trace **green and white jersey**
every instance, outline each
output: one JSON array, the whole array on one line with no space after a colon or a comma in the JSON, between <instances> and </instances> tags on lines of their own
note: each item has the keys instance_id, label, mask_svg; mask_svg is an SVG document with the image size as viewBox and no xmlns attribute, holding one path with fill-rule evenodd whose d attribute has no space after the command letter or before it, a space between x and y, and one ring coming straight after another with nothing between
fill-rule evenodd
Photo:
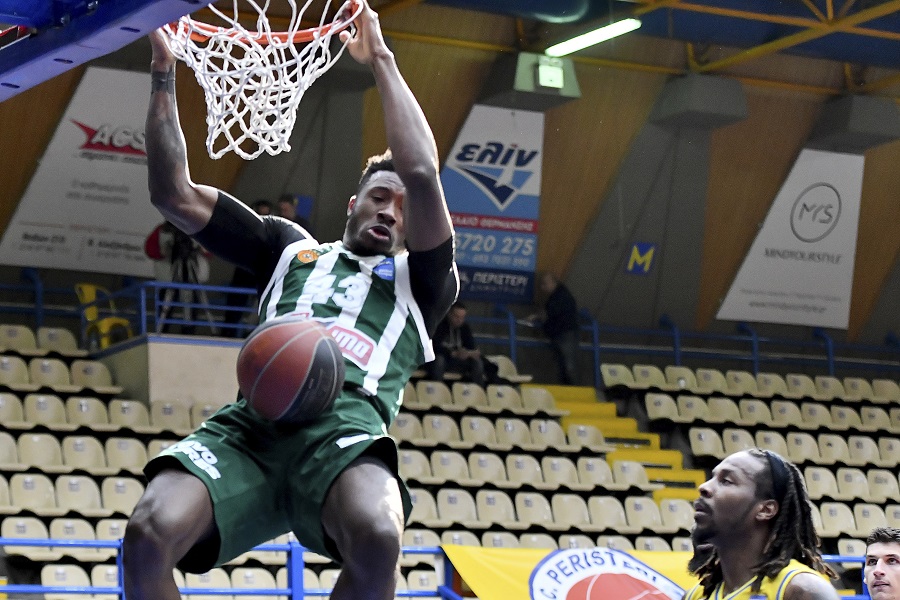
<instances>
[{"instance_id":1,"label":"green and white jersey","mask_svg":"<svg viewBox=\"0 0 900 600\"><path fill-rule=\"evenodd\" d=\"M392 256L357 256L345 248L341 242L321 244L313 239L301 239L284 247L273 274L260 297L259 323L287 315L309 316L323 323L337 342L344 356L346 370L345 381L360 387L386 405L394 417L399 409L402 389L413 371L424 362L433 360L434 356L422 313L412 294L407 252Z\"/></svg>"}]
</instances>

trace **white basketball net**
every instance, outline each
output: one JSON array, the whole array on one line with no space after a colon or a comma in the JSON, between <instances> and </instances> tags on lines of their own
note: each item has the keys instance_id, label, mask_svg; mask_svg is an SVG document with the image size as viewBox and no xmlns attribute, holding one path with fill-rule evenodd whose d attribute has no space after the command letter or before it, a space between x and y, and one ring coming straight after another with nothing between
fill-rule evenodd
<instances>
[{"instance_id":1,"label":"white basketball net","mask_svg":"<svg viewBox=\"0 0 900 600\"><path fill-rule=\"evenodd\" d=\"M291 6L290 22L283 33L273 32L266 14L272 0L266 0L261 6L253 0L245 0L241 6L251 5L257 12L256 32L245 29L238 21L238 0L233 0L234 10L229 16L211 4L209 8L225 25L212 27L183 16L177 24L165 26L173 53L191 68L204 91L207 104L207 149L211 158L218 159L230 150L247 160L255 158L264 151L271 155L290 150L289 138L295 123L297 107L306 89L338 60L346 46L342 43L335 54L330 51L330 40L348 20L358 15L362 6L347 0L330 23L325 20L333 1L327 0L318 27L312 28L312 40L304 43L295 43L291 37L301 29L301 19L311 0L298 7L296 0L279 0ZM199 42L190 37L195 32L209 39Z\"/></svg>"}]
</instances>

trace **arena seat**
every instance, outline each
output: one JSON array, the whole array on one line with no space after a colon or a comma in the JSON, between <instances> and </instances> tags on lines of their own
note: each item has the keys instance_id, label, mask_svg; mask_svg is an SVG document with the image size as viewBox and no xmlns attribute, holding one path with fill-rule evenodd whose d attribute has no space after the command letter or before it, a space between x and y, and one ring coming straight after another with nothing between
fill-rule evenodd
<instances>
[{"instance_id":1,"label":"arena seat","mask_svg":"<svg viewBox=\"0 0 900 600\"><path fill-rule=\"evenodd\" d=\"M774 452L784 457L788 457L788 450L785 438L779 432L764 430L756 432L754 438L758 447Z\"/></svg>"},{"instance_id":2,"label":"arena seat","mask_svg":"<svg viewBox=\"0 0 900 600\"><path fill-rule=\"evenodd\" d=\"M892 467L900 464L900 439L891 437L879 436L878 443L879 453L886 466Z\"/></svg>"},{"instance_id":3,"label":"arena seat","mask_svg":"<svg viewBox=\"0 0 900 600\"><path fill-rule=\"evenodd\" d=\"M5 476L0 475L0 516L7 515L17 514L20 512L21 508L12 505L9 486L9 483Z\"/></svg>"},{"instance_id":4,"label":"arena seat","mask_svg":"<svg viewBox=\"0 0 900 600\"><path fill-rule=\"evenodd\" d=\"M471 477L476 480L490 482L497 487L510 489L518 487L517 484L510 482L508 478L503 460L498 455L491 452L470 452L467 460Z\"/></svg>"},{"instance_id":5,"label":"arena seat","mask_svg":"<svg viewBox=\"0 0 900 600\"><path fill-rule=\"evenodd\" d=\"M822 526L818 531L820 536L824 538L837 538L843 535L849 535L855 537L859 534L854 515L849 506L842 502L823 502L820 506L820 513L822 522Z\"/></svg>"},{"instance_id":6,"label":"arena seat","mask_svg":"<svg viewBox=\"0 0 900 600\"><path fill-rule=\"evenodd\" d=\"M578 476L578 471L574 462L569 457L549 456L545 456L541 458L541 468L545 482L558 488L562 487L577 491L590 491L594 486L581 483Z\"/></svg>"},{"instance_id":7,"label":"arena seat","mask_svg":"<svg viewBox=\"0 0 900 600\"><path fill-rule=\"evenodd\" d=\"M725 428L722 433L722 440L725 456L741 451L753 448L757 445L752 435L747 430L735 428Z\"/></svg>"},{"instance_id":8,"label":"arena seat","mask_svg":"<svg viewBox=\"0 0 900 600\"><path fill-rule=\"evenodd\" d=\"M520 522L517 518L515 506L511 497L505 492L498 490L482 490L477 491L475 496L477 512L480 520L492 523L508 530L523 530L528 528L527 524Z\"/></svg>"},{"instance_id":9,"label":"arena seat","mask_svg":"<svg viewBox=\"0 0 900 600\"><path fill-rule=\"evenodd\" d=\"M744 427L756 425L755 421L746 420L741 413L739 405L731 398L722 396L713 396L708 399L707 403L711 422L720 423L732 424Z\"/></svg>"},{"instance_id":10,"label":"arena seat","mask_svg":"<svg viewBox=\"0 0 900 600\"><path fill-rule=\"evenodd\" d=\"M584 531L590 531L594 529L591 525L589 513L586 502L580 495L571 493L555 493L551 499L551 507L554 523L564 530L573 529Z\"/></svg>"},{"instance_id":11,"label":"arena seat","mask_svg":"<svg viewBox=\"0 0 900 600\"><path fill-rule=\"evenodd\" d=\"M319 572L319 579L321 588L330 590L334 588L340 574L340 569L336 568L326 568Z\"/></svg>"},{"instance_id":12,"label":"arena seat","mask_svg":"<svg viewBox=\"0 0 900 600\"><path fill-rule=\"evenodd\" d=\"M634 389L646 389L646 386L637 384L631 371L626 365L618 364L602 363L600 367L601 371L601 375L605 388L612 390L619 388Z\"/></svg>"},{"instance_id":13,"label":"arena seat","mask_svg":"<svg viewBox=\"0 0 900 600\"><path fill-rule=\"evenodd\" d=\"M857 377L845 377L843 381L843 386L845 391L844 396L844 400L858 402L865 400L872 401L874 397L874 393L871 385L869 381L863 378Z\"/></svg>"},{"instance_id":14,"label":"arena seat","mask_svg":"<svg viewBox=\"0 0 900 600\"><path fill-rule=\"evenodd\" d=\"M487 529L491 523L479 519L475 502L471 494L464 489L445 488L438 489L436 500L437 513L440 520L451 525L457 524L469 529Z\"/></svg>"},{"instance_id":15,"label":"arena seat","mask_svg":"<svg viewBox=\"0 0 900 600\"><path fill-rule=\"evenodd\" d=\"M446 530L441 533L439 544L448 544L470 546L481 546L481 541L473 532L466 530Z\"/></svg>"},{"instance_id":16,"label":"arena seat","mask_svg":"<svg viewBox=\"0 0 900 600\"><path fill-rule=\"evenodd\" d=\"M688 432L689 441L691 448L691 452L696 458L705 457L711 457L717 459L724 458L726 455L721 437L715 430L707 427L691 427Z\"/></svg>"},{"instance_id":17,"label":"arena seat","mask_svg":"<svg viewBox=\"0 0 900 600\"><path fill-rule=\"evenodd\" d=\"M398 452L398 466L399 474L406 480L413 480L425 484L435 484L440 482L440 480L432 476L431 466L428 458L422 451L414 449L400 449Z\"/></svg>"},{"instance_id":18,"label":"arena seat","mask_svg":"<svg viewBox=\"0 0 900 600\"><path fill-rule=\"evenodd\" d=\"M674 385L667 382L663 371L654 365L640 364L636 364L632 366L632 373L637 386L646 389L656 389L664 391L679 391L682 389L678 385Z\"/></svg>"},{"instance_id":19,"label":"arena seat","mask_svg":"<svg viewBox=\"0 0 900 600\"><path fill-rule=\"evenodd\" d=\"M865 537L876 528L883 527L887 527L887 520L883 509L879 505L866 502L853 504L853 514L856 525L857 532L863 534L859 537Z\"/></svg>"},{"instance_id":20,"label":"arena seat","mask_svg":"<svg viewBox=\"0 0 900 600\"><path fill-rule=\"evenodd\" d=\"M730 396L750 396L762 398L771 398L772 394L766 391L759 390L756 378L753 374L747 371L737 370L728 370L725 375Z\"/></svg>"},{"instance_id":21,"label":"arena seat","mask_svg":"<svg viewBox=\"0 0 900 600\"><path fill-rule=\"evenodd\" d=\"M147 443L147 455L149 460L159 455L162 451L175 444L178 440L164 439L154 439ZM107 451L107 457L109 461L109 454Z\"/></svg>"},{"instance_id":22,"label":"arena seat","mask_svg":"<svg viewBox=\"0 0 900 600\"><path fill-rule=\"evenodd\" d=\"M274 576L266 569L259 567L236 567L230 572L231 588L236 589L246 590L253 589L273 589L277 586ZM240 598L244 600L276 600L279 596L261 595L241 595Z\"/></svg>"},{"instance_id":23,"label":"arena seat","mask_svg":"<svg viewBox=\"0 0 900 600\"><path fill-rule=\"evenodd\" d=\"M801 422L811 428L818 429L833 429L833 424L831 414L828 408L823 404L815 402L803 402L800 407L801 415Z\"/></svg>"},{"instance_id":24,"label":"arena seat","mask_svg":"<svg viewBox=\"0 0 900 600\"><path fill-rule=\"evenodd\" d=\"M91 579L91 585L95 587L110 587L115 588L118 584L118 569L117 565L107 565L94 565L91 569L90 575ZM94 600L119 600L119 595L113 592L106 594L96 594L93 596Z\"/></svg>"},{"instance_id":25,"label":"arena seat","mask_svg":"<svg viewBox=\"0 0 900 600\"><path fill-rule=\"evenodd\" d=\"M846 464L850 458L847 443L843 436L837 434L821 433L817 436L818 440L819 451L823 464L833 465L834 464Z\"/></svg>"},{"instance_id":26,"label":"arena seat","mask_svg":"<svg viewBox=\"0 0 900 600\"><path fill-rule=\"evenodd\" d=\"M694 522L694 509L690 502L681 498L663 498L659 500L659 509L661 518L663 525L675 531L689 531L693 528Z\"/></svg>"},{"instance_id":27,"label":"arena seat","mask_svg":"<svg viewBox=\"0 0 900 600\"><path fill-rule=\"evenodd\" d=\"M578 447L573 445L569 444L564 431L558 421L550 419L544 419L539 418L530 420L529 427L532 440L538 444L542 444L548 448L552 448L560 452L569 453L573 453L578 451Z\"/></svg>"},{"instance_id":28,"label":"arena seat","mask_svg":"<svg viewBox=\"0 0 900 600\"><path fill-rule=\"evenodd\" d=\"M622 535L601 535L597 537L596 546L601 547L614 549L627 552L634 551L635 549L634 545L629 538Z\"/></svg>"},{"instance_id":29,"label":"arena seat","mask_svg":"<svg viewBox=\"0 0 900 600\"><path fill-rule=\"evenodd\" d=\"M427 490L423 488L410 488L409 492L412 503L412 511L409 518L409 522L414 524L417 523L422 525L427 528L432 528L438 526L449 527L450 523L441 522L438 516L436 501L433 495Z\"/></svg>"},{"instance_id":30,"label":"arena seat","mask_svg":"<svg viewBox=\"0 0 900 600\"><path fill-rule=\"evenodd\" d=\"M852 538L839 538L837 541L838 554L844 556L865 556L867 548L865 541ZM858 570L862 568L864 564L857 562L844 562L840 564L843 569L848 570Z\"/></svg>"},{"instance_id":31,"label":"arena seat","mask_svg":"<svg viewBox=\"0 0 900 600\"><path fill-rule=\"evenodd\" d=\"M186 435L192 430L192 426L189 409L185 404L175 401L160 400L150 401L150 409L149 413L151 426L160 431L171 431L179 435Z\"/></svg>"},{"instance_id":32,"label":"arena seat","mask_svg":"<svg viewBox=\"0 0 900 600\"><path fill-rule=\"evenodd\" d=\"M424 439L422 424L418 417L408 412L400 412L391 424L388 430L389 434L397 440L411 442L415 444L427 444ZM431 442L430 445L435 445Z\"/></svg>"},{"instance_id":33,"label":"arena seat","mask_svg":"<svg viewBox=\"0 0 900 600\"><path fill-rule=\"evenodd\" d=\"M802 432L789 432L786 437L786 441L788 448L787 458L798 465L809 462L817 464L822 464L823 462L816 439L810 433Z\"/></svg>"},{"instance_id":34,"label":"arena seat","mask_svg":"<svg viewBox=\"0 0 900 600\"><path fill-rule=\"evenodd\" d=\"M73 587L87 587L91 585L89 576L81 566L72 564L50 564L42 566L40 574L40 581L42 586ZM73 600L74 595L66 593L44 593L45 600Z\"/></svg>"},{"instance_id":35,"label":"arena seat","mask_svg":"<svg viewBox=\"0 0 900 600\"><path fill-rule=\"evenodd\" d=\"M847 464L851 466L865 466L870 465L878 467L891 467L897 464L889 460L882 459L878 445L872 437L864 435L852 435L847 438L847 442L849 453L849 457Z\"/></svg>"},{"instance_id":36,"label":"arena seat","mask_svg":"<svg viewBox=\"0 0 900 600\"><path fill-rule=\"evenodd\" d=\"M634 487L643 491L650 491L658 489L662 486L650 482L645 468L642 463L636 460L611 460L611 469L614 480L618 485L627 488Z\"/></svg>"},{"instance_id":37,"label":"arena seat","mask_svg":"<svg viewBox=\"0 0 900 600\"><path fill-rule=\"evenodd\" d=\"M596 547L596 541L583 534L560 534L558 545L560 549L569 549L582 548L587 549Z\"/></svg>"},{"instance_id":38,"label":"arena seat","mask_svg":"<svg viewBox=\"0 0 900 600\"><path fill-rule=\"evenodd\" d=\"M527 492L521 491L515 494L514 501L519 522L529 526L540 526L552 530L562 529L554 521L552 510L549 500L542 494L535 492Z\"/></svg>"},{"instance_id":39,"label":"arena seat","mask_svg":"<svg viewBox=\"0 0 900 600\"><path fill-rule=\"evenodd\" d=\"M495 548L519 548L519 541L517 536L507 531L489 531L482 534L481 543L482 547Z\"/></svg>"},{"instance_id":40,"label":"arena seat","mask_svg":"<svg viewBox=\"0 0 900 600\"><path fill-rule=\"evenodd\" d=\"M900 402L900 385L895 381L887 379L872 379L873 399L874 402L891 403Z\"/></svg>"},{"instance_id":41,"label":"arena seat","mask_svg":"<svg viewBox=\"0 0 900 600\"><path fill-rule=\"evenodd\" d=\"M496 424L485 416L479 415L468 415L463 417L460 422L460 427L462 439L468 444L475 446L484 446L492 450L511 451L512 445L508 443L500 443L497 439Z\"/></svg>"},{"instance_id":42,"label":"arena seat","mask_svg":"<svg viewBox=\"0 0 900 600\"><path fill-rule=\"evenodd\" d=\"M0 355L0 384L7 387L16 392L31 392L36 391L40 388L40 384L35 384L31 382L28 365L21 357L9 355Z\"/></svg>"},{"instance_id":43,"label":"arena seat","mask_svg":"<svg viewBox=\"0 0 900 600\"><path fill-rule=\"evenodd\" d=\"M87 426L96 431L112 431L119 427L110 425L107 405L98 398L86 396L71 396L66 399L66 417L69 424L76 426Z\"/></svg>"},{"instance_id":44,"label":"arena seat","mask_svg":"<svg viewBox=\"0 0 900 600\"><path fill-rule=\"evenodd\" d=\"M85 519L79 518L54 518L49 525L49 535L50 539L67 540L96 540L95 528ZM93 548L85 547L66 546L56 548L61 555L70 557L77 561L86 562L93 562L102 561L110 558L109 552L105 549Z\"/></svg>"},{"instance_id":45,"label":"arena seat","mask_svg":"<svg viewBox=\"0 0 900 600\"><path fill-rule=\"evenodd\" d=\"M628 496L624 502L624 506L628 523L632 526L642 530L642 535L649 535L662 533L673 534L677 532L679 528L672 526L667 526L663 524L658 505L652 498L644 496Z\"/></svg>"},{"instance_id":46,"label":"arena seat","mask_svg":"<svg viewBox=\"0 0 900 600\"><path fill-rule=\"evenodd\" d=\"M505 355L486 355L485 358L495 364L498 368L498 376L515 384L527 383L533 380L533 375L520 373L511 358Z\"/></svg>"},{"instance_id":47,"label":"arena seat","mask_svg":"<svg viewBox=\"0 0 900 600\"><path fill-rule=\"evenodd\" d=\"M620 501L616 498L611 496L591 496L588 500L588 508L592 525L603 530L609 530L617 532L619 534L637 534L641 532L642 527L633 526L628 523L624 507Z\"/></svg>"},{"instance_id":48,"label":"arena seat","mask_svg":"<svg viewBox=\"0 0 900 600\"><path fill-rule=\"evenodd\" d=\"M484 484L484 482L471 477L468 464L466 459L460 452L449 450L435 450L431 452L430 463L431 472L437 482L447 482L466 487L477 487Z\"/></svg>"},{"instance_id":49,"label":"arena seat","mask_svg":"<svg viewBox=\"0 0 900 600\"><path fill-rule=\"evenodd\" d=\"M461 440L460 429L455 420L451 416L431 413L424 416L422 420L423 435L426 440L436 443L444 443L454 448L471 448L472 444Z\"/></svg>"},{"instance_id":50,"label":"arena seat","mask_svg":"<svg viewBox=\"0 0 900 600\"><path fill-rule=\"evenodd\" d=\"M97 484L91 477L80 475L60 475L55 482L55 494L58 507L67 512L72 511L87 517L107 517L112 514L112 510L103 507L99 488Z\"/></svg>"},{"instance_id":51,"label":"arena seat","mask_svg":"<svg viewBox=\"0 0 900 600\"><path fill-rule=\"evenodd\" d=\"M464 411L468 409L476 409L480 411L486 410L488 406L488 401L486 392L484 388L477 384L469 382L453 382L451 390L452 404L444 408L446 409Z\"/></svg>"},{"instance_id":52,"label":"arena seat","mask_svg":"<svg viewBox=\"0 0 900 600\"><path fill-rule=\"evenodd\" d=\"M49 533L45 524L38 518L29 516L17 515L4 518L0 524L0 536L6 538L49 539ZM9 556L23 556L38 563L58 561L61 556L59 552L49 547L33 546L25 546L5 545L2 550Z\"/></svg>"},{"instance_id":53,"label":"arena seat","mask_svg":"<svg viewBox=\"0 0 900 600\"><path fill-rule=\"evenodd\" d=\"M126 515L131 515L134 508L144 491L144 487L142 483L136 479L124 477L106 477L101 484L101 494L103 507L112 511Z\"/></svg>"},{"instance_id":54,"label":"arena seat","mask_svg":"<svg viewBox=\"0 0 900 600\"><path fill-rule=\"evenodd\" d=\"M417 405L426 408L450 406L452 403L452 395L448 386L444 382L425 380L421 380L416 383L416 389Z\"/></svg>"},{"instance_id":55,"label":"arena seat","mask_svg":"<svg viewBox=\"0 0 900 600\"><path fill-rule=\"evenodd\" d=\"M898 479L892 471L886 469L870 468L866 470L866 478L871 501L875 503L884 503L890 500L900 499L900 485L898 485Z\"/></svg>"},{"instance_id":56,"label":"arena seat","mask_svg":"<svg viewBox=\"0 0 900 600\"><path fill-rule=\"evenodd\" d=\"M689 420L682 417L678 406L675 400L667 393L648 392L644 396L644 404L651 427L658 426L668 428L677 423L691 422Z\"/></svg>"},{"instance_id":57,"label":"arena seat","mask_svg":"<svg viewBox=\"0 0 900 600\"><path fill-rule=\"evenodd\" d=\"M108 468L105 451L98 439L92 436L67 436L62 441L61 447L64 464L69 467L86 471L93 475L113 475L117 470Z\"/></svg>"},{"instance_id":58,"label":"arena seat","mask_svg":"<svg viewBox=\"0 0 900 600\"><path fill-rule=\"evenodd\" d=\"M543 387L532 385L525 385L520 388L520 393L524 408L536 414L541 414L556 418L568 415L569 411L563 409L557 408L555 398L551 392Z\"/></svg>"},{"instance_id":59,"label":"arena seat","mask_svg":"<svg viewBox=\"0 0 900 600\"><path fill-rule=\"evenodd\" d=\"M103 363L97 360L81 359L75 359L71 365L71 376L73 384L93 391L99 395L116 395L121 394L124 388L114 383L112 375L107 366Z\"/></svg>"},{"instance_id":60,"label":"arena seat","mask_svg":"<svg viewBox=\"0 0 900 600\"><path fill-rule=\"evenodd\" d=\"M865 431L867 428L862 424L859 412L853 408L845 406L832 406L830 410L831 416L831 426L834 430L841 431L855 430L858 431Z\"/></svg>"},{"instance_id":61,"label":"arena seat","mask_svg":"<svg viewBox=\"0 0 900 600\"><path fill-rule=\"evenodd\" d=\"M19 459L17 443L16 439L10 434L4 431L0 431L0 470L7 471L21 471L26 469L27 465L23 464Z\"/></svg>"},{"instance_id":62,"label":"arena seat","mask_svg":"<svg viewBox=\"0 0 900 600\"><path fill-rule=\"evenodd\" d=\"M888 504L885 508L885 513L886 519L888 526L896 528L900 528L900 504Z\"/></svg>"},{"instance_id":63,"label":"arena seat","mask_svg":"<svg viewBox=\"0 0 900 600\"><path fill-rule=\"evenodd\" d=\"M788 429L798 427L802 429L813 430L817 428L815 425L804 422L800 408L795 402L788 400L774 400L771 402L772 424L773 427Z\"/></svg>"},{"instance_id":64,"label":"arena seat","mask_svg":"<svg viewBox=\"0 0 900 600\"><path fill-rule=\"evenodd\" d=\"M149 413L146 405L135 400L121 399L114 399L109 402L108 409L111 424L121 427L129 428L140 433L159 433L159 429L150 427L150 422Z\"/></svg>"},{"instance_id":65,"label":"arena seat","mask_svg":"<svg viewBox=\"0 0 900 600\"><path fill-rule=\"evenodd\" d=\"M507 385L489 384L486 389L488 408L491 412L499 413L503 411L509 411L515 414L525 415L532 414L532 411L525 409L519 392L512 385Z\"/></svg>"},{"instance_id":66,"label":"arena seat","mask_svg":"<svg viewBox=\"0 0 900 600\"><path fill-rule=\"evenodd\" d=\"M441 540L437 533L429 529L413 528L415 529L405 529L402 536L402 546L419 547L433 547L440 546ZM405 553L401 557L401 566L414 566L420 563L434 564L435 560L434 555Z\"/></svg>"},{"instance_id":67,"label":"arena seat","mask_svg":"<svg viewBox=\"0 0 900 600\"><path fill-rule=\"evenodd\" d=\"M42 326L37 328L36 336L37 346L42 350L49 353L53 352L69 358L78 358L87 356L88 352L80 348L76 337L69 329L61 327Z\"/></svg>"},{"instance_id":68,"label":"arena seat","mask_svg":"<svg viewBox=\"0 0 900 600\"><path fill-rule=\"evenodd\" d=\"M579 456L576 462L579 480L581 484L587 485L611 491L624 491L628 489L629 485L616 482L609 463L601 457L593 456Z\"/></svg>"},{"instance_id":69,"label":"arena seat","mask_svg":"<svg viewBox=\"0 0 900 600\"><path fill-rule=\"evenodd\" d=\"M9 392L0 392L0 423L4 428L24 430L32 428L33 424L25 421L24 416L24 411L22 402L18 396Z\"/></svg>"},{"instance_id":70,"label":"arena seat","mask_svg":"<svg viewBox=\"0 0 900 600\"><path fill-rule=\"evenodd\" d=\"M509 481L520 486L529 485L541 490L550 490L557 489L555 485L546 483L544 480L541 466L536 457L526 454L508 454L505 460L506 473Z\"/></svg>"},{"instance_id":71,"label":"arena seat","mask_svg":"<svg viewBox=\"0 0 900 600\"><path fill-rule=\"evenodd\" d=\"M691 538L687 536L673 536L671 542L672 550L676 552L693 552L693 544Z\"/></svg>"},{"instance_id":72,"label":"arena seat","mask_svg":"<svg viewBox=\"0 0 900 600\"><path fill-rule=\"evenodd\" d=\"M14 324L0 324L0 351L12 351L24 356L41 356L47 353L38 347L34 331L28 325Z\"/></svg>"},{"instance_id":73,"label":"arena seat","mask_svg":"<svg viewBox=\"0 0 900 600\"><path fill-rule=\"evenodd\" d=\"M810 498L814 500L827 499L840 499L838 500L850 499L839 492L836 478L833 472L829 468L818 466L809 466L803 469L804 478Z\"/></svg>"},{"instance_id":74,"label":"arena seat","mask_svg":"<svg viewBox=\"0 0 900 600\"><path fill-rule=\"evenodd\" d=\"M49 433L30 433L22 433L17 440L18 456L21 463L38 469L46 473L63 473L70 472L71 468L63 465L61 446L59 440L53 435Z\"/></svg>"},{"instance_id":75,"label":"arena seat","mask_svg":"<svg viewBox=\"0 0 900 600\"><path fill-rule=\"evenodd\" d=\"M720 419L719 415L714 413L708 403L698 396L682 394L678 396L676 401L678 414L678 420L675 422L688 423L696 421L703 422L724 422L724 419Z\"/></svg>"},{"instance_id":76,"label":"arena seat","mask_svg":"<svg viewBox=\"0 0 900 600\"><path fill-rule=\"evenodd\" d=\"M832 376L817 375L813 379L816 391L821 399L828 400L845 400L846 393L843 385L840 379Z\"/></svg>"},{"instance_id":77,"label":"arena seat","mask_svg":"<svg viewBox=\"0 0 900 600\"><path fill-rule=\"evenodd\" d=\"M532 548L554 550L560 549L556 539L546 533L524 533L519 536L519 546L522 548Z\"/></svg>"},{"instance_id":78,"label":"arena seat","mask_svg":"<svg viewBox=\"0 0 900 600\"><path fill-rule=\"evenodd\" d=\"M65 407L60 397L54 394L44 394L32 393L25 396L23 402L24 420L35 425L43 425L53 430L62 431L74 431L77 426L68 422Z\"/></svg>"},{"instance_id":79,"label":"arena seat","mask_svg":"<svg viewBox=\"0 0 900 600\"><path fill-rule=\"evenodd\" d=\"M759 372L756 376L758 390L761 395L766 397L781 396L785 398L798 399L802 398L803 394L797 393L789 390L785 379L780 375L774 373L764 372Z\"/></svg>"},{"instance_id":80,"label":"arena seat","mask_svg":"<svg viewBox=\"0 0 900 600\"><path fill-rule=\"evenodd\" d=\"M125 437L109 437L105 443L105 450L108 466L117 472L121 470L125 470L135 474L141 474L145 465L148 461L148 453L141 441L135 438Z\"/></svg>"},{"instance_id":81,"label":"arena seat","mask_svg":"<svg viewBox=\"0 0 900 600\"><path fill-rule=\"evenodd\" d=\"M573 423L567 427L567 437L571 445L581 448L585 448L594 452L601 454L608 453L616 448L607 444L603 434L595 425Z\"/></svg>"},{"instance_id":82,"label":"arena seat","mask_svg":"<svg viewBox=\"0 0 900 600\"><path fill-rule=\"evenodd\" d=\"M500 418L495 421L496 435L498 443L503 444L508 444L512 447L527 451L539 452L546 449L545 445L535 443L532 439L530 430L528 425L522 418Z\"/></svg>"},{"instance_id":83,"label":"arena seat","mask_svg":"<svg viewBox=\"0 0 900 600\"><path fill-rule=\"evenodd\" d=\"M72 394L80 392L82 387L72 384L70 372L68 366L61 359L55 358L40 357L29 360L29 376L31 383L43 387L48 387L57 392L63 394Z\"/></svg>"},{"instance_id":84,"label":"arena seat","mask_svg":"<svg viewBox=\"0 0 900 600\"><path fill-rule=\"evenodd\" d=\"M690 368L679 366L669 365L664 368L665 381L669 386L673 386L677 389L696 393L698 390L698 386L695 374Z\"/></svg>"},{"instance_id":85,"label":"arena seat","mask_svg":"<svg viewBox=\"0 0 900 600\"><path fill-rule=\"evenodd\" d=\"M198 402L190 406L190 424L193 429L199 428L201 424L218 411L222 407L212 404Z\"/></svg>"},{"instance_id":86,"label":"arena seat","mask_svg":"<svg viewBox=\"0 0 900 600\"><path fill-rule=\"evenodd\" d=\"M659 536L637 536L634 544L636 550L642 551L671 552L673 547L663 538Z\"/></svg>"},{"instance_id":87,"label":"arena seat","mask_svg":"<svg viewBox=\"0 0 900 600\"><path fill-rule=\"evenodd\" d=\"M846 498L853 498L868 502L872 500L865 473L860 469L853 467L839 467L835 475L839 494Z\"/></svg>"},{"instance_id":88,"label":"arena seat","mask_svg":"<svg viewBox=\"0 0 900 600\"><path fill-rule=\"evenodd\" d=\"M717 369L711 368L696 368L696 378L697 386L696 391L699 395L724 394L729 395L730 392L727 380L724 374Z\"/></svg>"},{"instance_id":89,"label":"arena seat","mask_svg":"<svg viewBox=\"0 0 900 600\"><path fill-rule=\"evenodd\" d=\"M212 569L206 573L201 574L185 573L185 586L189 588L222 588L226 589L232 587L230 578L227 572L220 567ZM223 599L234 600L234 595L221 595L202 594L198 595L186 595L187 600L208 600Z\"/></svg>"},{"instance_id":90,"label":"arena seat","mask_svg":"<svg viewBox=\"0 0 900 600\"><path fill-rule=\"evenodd\" d=\"M796 397L803 397L810 398L814 400L823 401L831 400L834 396L824 395L820 394L813 379L806 374L790 373L785 376L785 381L788 391Z\"/></svg>"}]
</instances>

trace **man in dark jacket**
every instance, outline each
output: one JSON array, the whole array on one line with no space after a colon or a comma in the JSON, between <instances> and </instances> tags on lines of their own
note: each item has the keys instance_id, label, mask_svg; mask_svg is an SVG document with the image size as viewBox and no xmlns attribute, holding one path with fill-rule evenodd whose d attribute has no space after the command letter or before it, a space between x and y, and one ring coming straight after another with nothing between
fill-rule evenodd
<instances>
[{"instance_id":1,"label":"man in dark jacket","mask_svg":"<svg viewBox=\"0 0 900 600\"><path fill-rule=\"evenodd\" d=\"M438 326L432 339L435 355L435 360L425 365L428 380L441 381L447 370L460 373L464 378L482 386L486 384L484 362L481 352L477 348L472 331L466 320L466 306L461 302L457 301L450 309L446 317Z\"/></svg>"},{"instance_id":2,"label":"man in dark jacket","mask_svg":"<svg viewBox=\"0 0 900 600\"><path fill-rule=\"evenodd\" d=\"M559 383L569 385L577 385L579 381L578 370L578 349L579 341L578 308L575 298L562 282L552 273L544 273L541 279L540 287L546 296L544 308L546 315L543 325L544 332L549 340L557 362Z\"/></svg>"}]
</instances>

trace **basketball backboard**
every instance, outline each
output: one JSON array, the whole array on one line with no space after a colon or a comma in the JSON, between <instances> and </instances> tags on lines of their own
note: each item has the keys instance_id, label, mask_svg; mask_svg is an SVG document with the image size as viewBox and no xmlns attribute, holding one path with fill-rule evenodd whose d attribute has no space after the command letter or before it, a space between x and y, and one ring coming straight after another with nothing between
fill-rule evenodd
<instances>
[{"instance_id":1,"label":"basketball backboard","mask_svg":"<svg viewBox=\"0 0 900 600\"><path fill-rule=\"evenodd\" d=\"M0 98L0 102L83 63L115 51L145 35L154 29L208 5L213 0L0 0Z\"/></svg>"}]
</instances>

